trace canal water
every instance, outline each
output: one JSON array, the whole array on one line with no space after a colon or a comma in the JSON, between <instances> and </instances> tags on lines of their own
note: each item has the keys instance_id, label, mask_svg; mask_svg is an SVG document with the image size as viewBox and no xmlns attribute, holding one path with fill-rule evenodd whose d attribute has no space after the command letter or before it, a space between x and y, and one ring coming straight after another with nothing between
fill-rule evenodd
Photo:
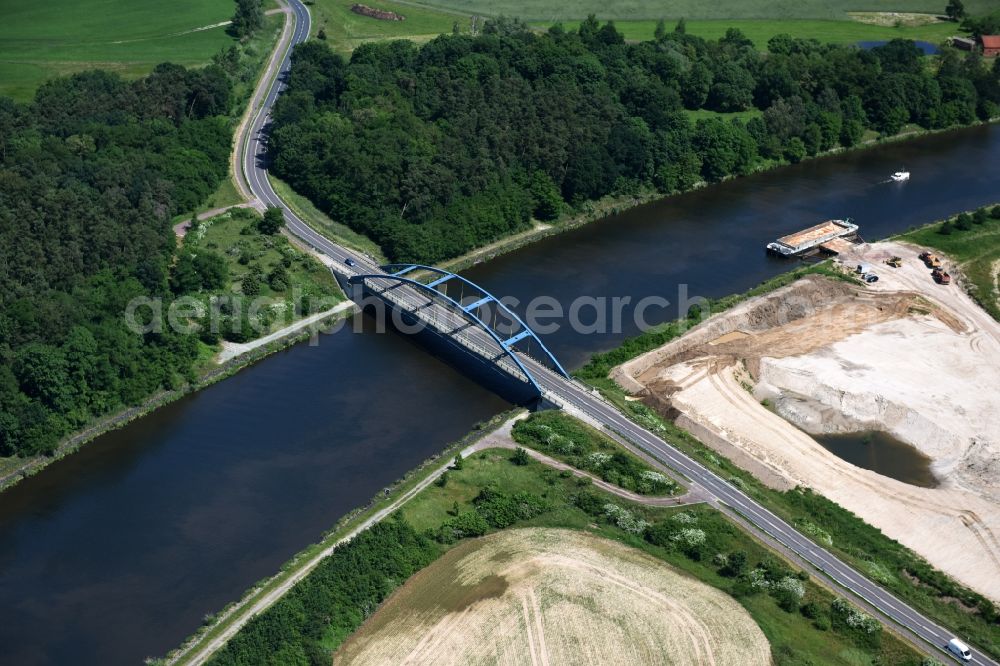
<instances>
[{"instance_id":1,"label":"canal water","mask_svg":"<svg viewBox=\"0 0 1000 666\"><path fill-rule=\"evenodd\" d=\"M810 435L819 443L829 451L851 464L912 485L928 488L933 488L940 485L931 470L931 460L922 454L915 448L882 431L864 431L842 434Z\"/></svg>"},{"instance_id":2,"label":"canal water","mask_svg":"<svg viewBox=\"0 0 1000 666\"><path fill-rule=\"evenodd\" d=\"M204 615L218 610L360 504L475 424L507 407L503 401L406 340L392 334L342 332L323 337L317 348L302 344L268 358L248 370L107 435L0 496L0 664L133 664L170 650L199 625ZM646 310L647 324L675 317L680 284L690 296L716 297L744 290L790 267L788 263L764 256L763 245L774 237L831 217L853 217L870 240L1000 198L1000 184L987 165L1000 164L1000 127L986 127L939 135L788 167L644 206L528 247L468 271L467 275L498 295L526 301L544 294L567 306L577 297L666 297L673 305ZM569 369L639 330L627 315L621 327L584 336L565 325L544 339ZM905 167L913 173L910 183L885 184L888 174Z\"/></svg>"}]
</instances>

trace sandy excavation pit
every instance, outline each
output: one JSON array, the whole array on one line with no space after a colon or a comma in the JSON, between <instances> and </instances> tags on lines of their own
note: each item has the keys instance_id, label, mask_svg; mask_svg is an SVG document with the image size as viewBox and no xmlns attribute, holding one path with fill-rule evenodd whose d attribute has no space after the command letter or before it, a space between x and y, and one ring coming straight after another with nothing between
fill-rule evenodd
<instances>
[{"instance_id":1,"label":"sandy excavation pit","mask_svg":"<svg viewBox=\"0 0 1000 666\"><path fill-rule=\"evenodd\" d=\"M882 279L865 287L814 276L741 304L693 329L685 336L617 368L612 375L623 386L774 487L809 486L857 514L952 576L995 600L1000 600L1000 417L1000 327L956 285L937 286L916 256L919 250L897 244L863 245L841 261L849 266L864 262L875 266ZM806 434L864 431L883 430L928 457L939 487L919 488L846 463ZM894 270L881 262L892 254L904 257L904 267ZM774 411L760 404L766 399Z\"/></svg>"}]
</instances>

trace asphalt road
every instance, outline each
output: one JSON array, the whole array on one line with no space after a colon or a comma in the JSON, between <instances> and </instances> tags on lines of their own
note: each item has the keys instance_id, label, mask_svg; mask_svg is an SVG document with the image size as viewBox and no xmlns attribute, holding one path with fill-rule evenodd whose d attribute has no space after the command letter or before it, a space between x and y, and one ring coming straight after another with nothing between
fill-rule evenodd
<instances>
[{"instance_id":1,"label":"asphalt road","mask_svg":"<svg viewBox=\"0 0 1000 666\"><path fill-rule=\"evenodd\" d=\"M620 434L687 477L738 513L764 535L785 548L816 569L816 573L885 616L903 632L942 658L952 658L944 649L952 634L846 564L712 471L629 419L589 388L555 373L528 356L522 355L521 359L532 372L548 398L554 402L576 408L598 423ZM296 20L289 47L277 67L278 76L272 82L257 114L250 124L240 159L248 186L263 205L282 207L288 229L314 248L332 257L343 275L381 272L370 258L343 248L316 232L295 215L276 194L268 180L264 162L266 130L274 102L285 87L284 79L290 67L290 47L308 39L311 19L308 10L299 0L287 0ZM412 309L419 308L433 316L437 323L450 323L469 347L483 351L496 349L495 341L478 328L469 328L457 313L429 302L427 297L413 289L378 280L375 286L392 287L393 298ZM1000 665L973 648L973 664ZM344 262L350 256L357 266L351 268Z\"/></svg>"}]
</instances>

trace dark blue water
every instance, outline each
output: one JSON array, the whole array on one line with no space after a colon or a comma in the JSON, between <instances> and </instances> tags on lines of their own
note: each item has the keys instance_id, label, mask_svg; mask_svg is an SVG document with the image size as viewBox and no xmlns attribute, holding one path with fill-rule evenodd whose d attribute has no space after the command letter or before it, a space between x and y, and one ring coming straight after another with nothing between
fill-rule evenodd
<instances>
[{"instance_id":1,"label":"dark blue water","mask_svg":"<svg viewBox=\"0 0 1000 666\"><path fill-rule=\"evenodd\" d=\"M633 305L644 297L667 297L671 306L647 308L644 319L649 325L678 317L678 305L696 296L714 298L743 291L796 265L788 260L765 255L764 245L775 238L831 218L852 217L866 240L879 239L946 216L1000 200L1000 180L994 172L981 166L1000 161L1000 128L995 125L935 135L819 159L727 182L626 211L566 234L554 236L466 271L465 275L496 293L518 300L521 310L537 295L553 296L567 311L575 299L629 297ZM625 310L620 330L582 335L565 323L543 339L565 366L575 369L595 352L609 349L640 330L629 307ZM912 177L904 183L887 182L890 174L905 167ZM586 311L578 318L587 323Z\"/></svg>"},{"instance_id":2,"label":"dark blue water","mask_svg":"<svg viewBox=\"0 0 1000 666\"><path fill-rule=\"evenodd\" d=\"M323 338L319 348L301 345L275 355L236 376L103 437L0 496L0 664L136 664L145 656L165 653L198 627L204 614L217 611L360 504L480 420L506 408L503 401L399 336L344 331ZM526 300L543 293L566 305L581 296L665 296L675 305L648 312L653 321L674 317L679 286L687 284L690 295L719 296L744 290L790 267L789 263L764 256L764 244L777 236L831 217L855 217L866 237L874 238L1000 199L997 175L982 165L1000 163L1000 127L985 127L931 137L788 167L651 204L547 240L473 269L468 275L498 295ZM576 367L591 353L612 347L638 329L627 317L622 330L582 336L566 327L544 338L567 366ZM903 166L913 172L909 183L889 184L884 179Z\"/></svg>"},{"instance_id":3,"label":"dark blue water","mask_svg":"<svg viewBox=\"0 0 1000 666\"><path fill-rule=\"evenodd\" d=\"M920 48L924 55L933 55L938 53L938 46L930 42L919 40L914 40L914 44L919 48ZM855 44L862 49L867 50L882 46L888 43L888 40L878 40L874 41L860 41Z\"/></svg>"}]
</instances>

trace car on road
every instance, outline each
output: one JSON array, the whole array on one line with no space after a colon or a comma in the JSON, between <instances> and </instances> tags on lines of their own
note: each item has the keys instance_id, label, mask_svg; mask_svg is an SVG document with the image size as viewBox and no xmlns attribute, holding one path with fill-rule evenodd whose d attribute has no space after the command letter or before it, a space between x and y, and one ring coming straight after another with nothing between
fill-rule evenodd
<instances>
[{"instance_id":1,"label":"car on road","mask_svg":"<svg viewBox=\"0 0 1000 666\"><path fill-rule=\"evenodd\" d=\"M356 263L352 258L348 257L344 259L344 263L348 266L355 267Z\"/></svg>"},{"instance_id":2,"label":"car on road","mask_svg":"<svg viewBox=\"0 0 1000 666\"><path fill-rule=\"evenodd\" d=\"M952 638L947 645L948 651L964 661L971 661L971 652L968 646L963 642L956 638Z\"/></svg>"},{"instance_id":3,"label":"car on road","mask_svg":"<svg viewBox=\"0 0 1000 666\"><path fill-rule=\"evenodd\" d=\"M861 275L861 279L865 282L870 284L878 281L879 279L878 275L871 273L865 273Z\"/></svg>"}]
</instances>

